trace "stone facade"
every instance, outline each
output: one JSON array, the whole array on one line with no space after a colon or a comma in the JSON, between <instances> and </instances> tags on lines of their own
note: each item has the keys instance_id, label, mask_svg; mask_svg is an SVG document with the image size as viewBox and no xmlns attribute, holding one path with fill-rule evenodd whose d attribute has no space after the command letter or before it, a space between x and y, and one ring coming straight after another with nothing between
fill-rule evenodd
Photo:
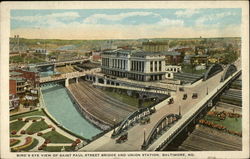
<instances>
[{"instance_id":1,"label":"stone facade","mask_svg":"<svg viewBox=\"0 0 250 159\"><path fill-rule=\"evenodd\" d=\"M108 75L114 75L112 76L122 77L134 80L143 81L149 81L160 80L164 79L165 75L165 57L164 55L148 52L144 52L132 50L125 50L127 51L121 50L114 50L110 51L107 51L102 54L102 72Z\"/></svg>"}]
</instances>

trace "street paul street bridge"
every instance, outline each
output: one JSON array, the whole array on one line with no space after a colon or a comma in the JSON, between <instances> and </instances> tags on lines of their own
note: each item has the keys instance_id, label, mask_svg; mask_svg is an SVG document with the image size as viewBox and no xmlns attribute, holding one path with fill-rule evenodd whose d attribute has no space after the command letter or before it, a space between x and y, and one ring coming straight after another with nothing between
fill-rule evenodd
<instances>
[{"instance_id":1,"label":"street paul street bridge","mask_svg":"<svg viewBox=\"0 0 250 159\"><path fill-rule=\"evenodd\" d=\"M155 106L155 113L150 113L146 110L142 112L135 113L132 117L128 117L121 125L105 134L99 138L93 141L81 149L80 151L142 151L146 150L151 151L158 151L162 150L175 139L178 134L184 131L189 131L188 127L192 124L196 123L204 112L211 108L223 91L237 78L241 75L241 70L232 71L231 69L227 69L223 70L219 65L212 67L205 78L200 82L191 86L184 86L184 91L177 90L172 96L174 103L170 103L168 98ZM116 141L123 133L128 133L128 141L117 144ZM145 116L150 117L150 123L140 124L140 120ZM187 99L183 100L183 95L187 93ZM193 94L197 94L197 97L193 98ZM223 77L224 81L221 80Z\"/></svg>"}]
</instances>

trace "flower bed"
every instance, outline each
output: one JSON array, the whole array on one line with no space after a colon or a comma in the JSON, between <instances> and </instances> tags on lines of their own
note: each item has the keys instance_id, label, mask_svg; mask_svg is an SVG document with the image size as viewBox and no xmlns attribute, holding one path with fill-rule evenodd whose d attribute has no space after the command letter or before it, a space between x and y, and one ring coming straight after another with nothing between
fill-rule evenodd
<instances>
[{"instance_id":1,"label":"flower bed","mask_svg":"<svg viewBox=\"0 0 250 159\"><path fill-rule=\"evenodd\" d=\"M226 117L234 118L238 118L242 117L242 115L237 113L228 112L224 111L220 112L216 111L210 111L206 114L210 116L217 116L219 119L224 120L225 120Z\"/></svg>"},{"instance_id":2,"label":"flower bed","mask_svg":"<svg viewBox=\"0 0 250 159\"><path fill-rule=\"evenodd\" d=\"M212 122L202 119L198 121L200 122L199 123L205 126L206 126L217 129L218 130L224 131L230 134L235 135L242 137L242 132L240 132L229 130L224 126L220 125L221 124L216 124Z\"/></svg>"},{"instance_id":3,"label":"flower bed","mask_svg":"<svg viewBox=\"0 0 250 159\"><path fill-rule=\"evenodd\" d=\"M19 151L24 149L28 147L33 143L34 139L31 137L26 137L25 139L25 143L23 145L12 148L13 151Z\"/></svg>"}]
</instances>

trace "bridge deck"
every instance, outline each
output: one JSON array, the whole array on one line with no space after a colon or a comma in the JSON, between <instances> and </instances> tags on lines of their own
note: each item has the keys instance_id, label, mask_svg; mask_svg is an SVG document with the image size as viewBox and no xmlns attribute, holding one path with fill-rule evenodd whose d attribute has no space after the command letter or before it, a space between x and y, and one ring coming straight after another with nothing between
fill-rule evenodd
<instances>
[{"instance_id":1,"label":"bridge deck","mask_svg":"<svg viewBox=\"0 0 250 159\"><path fill-rule=\"evenodd\" d=\"M119 151L140 150L142 145L144 136L143 135L143 130L146 129L146 138L155 125L158 121L160 119L166 114L171 114L169 113L178 114L179 112L179 105L181 108L181 112L183 116L183 119L187 118L195 110L198 108L197 103L202 104L202 102L206 101L209 96L212 96L217 90L218 86L221 87L220 79L223 72L221 72L206 81L203 81L193 86L186 87L184 92L179 92L178 90L174 96L174 104L170 105L166 104L156 108L157 109L156 113L152 114L151 117L150 124L144 125L137 125L128 130L128 140L124 143L120 144L116 144L114 139L110 139L111 131L100 138L86 146L81 149L81 151ZM149 150L153 150L160 144L161 140L173 133L176 128L181 125L181 120L171 128L171 130L166 133L158 140L152 144L149 148ZM193 93L198 93L198 99L192 99L191 97ZM183 94L185 93L189 94L187 100L182 100ZM208 89L208 96L206 94ZM167 101L162 101L165 102Z\"/></svg>"}]
</instances>

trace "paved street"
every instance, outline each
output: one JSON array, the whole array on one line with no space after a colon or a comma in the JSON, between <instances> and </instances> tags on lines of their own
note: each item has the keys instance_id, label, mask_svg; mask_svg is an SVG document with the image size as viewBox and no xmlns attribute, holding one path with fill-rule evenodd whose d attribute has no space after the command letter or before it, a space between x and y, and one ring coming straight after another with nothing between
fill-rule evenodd
<instances>
[{"instance_id":1,"label":"paved street","mask_svg":"<svg viewBox=\"0 0 250 159\"><path fill-rule=\"evenodd\" d=\"M179 107L181 107L181 112L183 116L185 114L206 96L208 90L208 93L215 89L216 87L220 82L221 76L223 72L218 73L218 74L211 78L206 81L199 81L192 86L184 87L184 92L177 91L173 96L174 100L174 104L170 105L166 104L162 106L156 106L157 111L149 117L151 118L150 124L144 125L139 125L139 124L133 127L128 130L128 139L129 140L124 143L120 144L116 144L114 139L110 138L112 131L90 144L82 148L81 151L131 151L140 150L143 142L143 138L144 138L143 134L144 128L146 131L146 138L155 125L164 115L173 113L178 115L179 111ZM198 98L196 99L192 99L192 93L198 93ZM183 94L185 93L189 94L186 100L182 100Z\"/></svg>"}]
</instances>

